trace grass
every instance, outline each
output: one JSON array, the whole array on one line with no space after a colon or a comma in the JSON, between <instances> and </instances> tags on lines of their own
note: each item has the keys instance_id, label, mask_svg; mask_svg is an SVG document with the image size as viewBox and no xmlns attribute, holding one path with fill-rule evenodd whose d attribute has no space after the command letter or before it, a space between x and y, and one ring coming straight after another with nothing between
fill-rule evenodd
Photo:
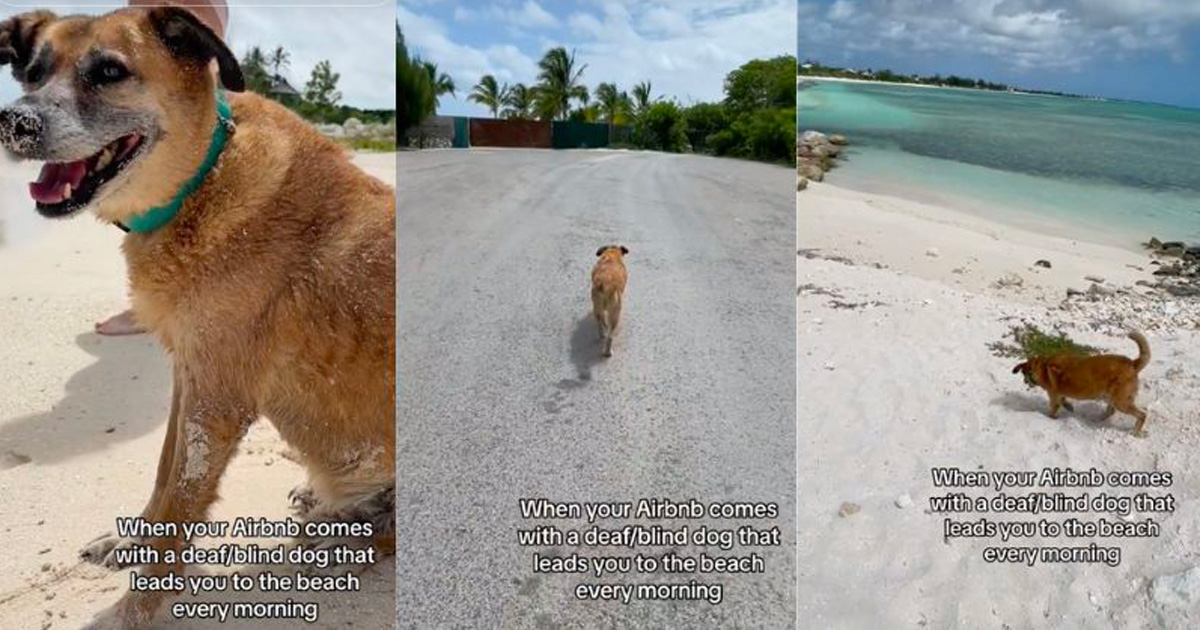
<instances>
[{"instance_id":1,"label":"grass","mask_svg":"<svg viewBox=\"0 0 1200 630\"><path fill-rule=\"evenodd\" d=\"M397 152L397 143L393 140L374 140L363 138L339 138L335 140L344 146L354 150L381 152Z\"/></svg>"},{"instance_id":2,"label":"grass","mask_svg":"<svg viewBox=\"0 0 1200 630\"><path fill-rule=\"evenodd\" d=\"M1093 347L1077 343L1059 330L1052 333L1045 332L1031 324L1023 324L1012 327L1007 335L1001 340L987 345L995 357L1006 358L1027 359L1064 354L1083 356L1099 354L1101 350Z\"/></svg>"}]
</instances>

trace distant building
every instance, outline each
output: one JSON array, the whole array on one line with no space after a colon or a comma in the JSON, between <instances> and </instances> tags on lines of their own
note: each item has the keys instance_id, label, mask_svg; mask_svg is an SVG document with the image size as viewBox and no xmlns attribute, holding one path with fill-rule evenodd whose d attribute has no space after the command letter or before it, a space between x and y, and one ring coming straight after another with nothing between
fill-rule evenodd
<instances>
[{"instance_id":1,"label":"distant building","mask_svg":"<svg viewBox=\"0 0 1200 630\"><path fill-rule=\"evenodd\" d=\"M271 98L285 104L294 104L300 100L301 93L297 90L281 75L276 74L271 76L268 94Z\"/></svg>"}]
</instances>

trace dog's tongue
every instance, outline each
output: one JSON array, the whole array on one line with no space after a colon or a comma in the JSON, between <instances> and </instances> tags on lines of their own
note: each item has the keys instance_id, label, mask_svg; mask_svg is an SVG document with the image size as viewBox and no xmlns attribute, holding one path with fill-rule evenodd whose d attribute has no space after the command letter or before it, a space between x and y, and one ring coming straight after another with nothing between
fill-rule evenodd
<instances>
[{"instance_id":1,"label":"dog's tongue","mask_svg":"<svg viewBox=\"0 0 1200 630\"><path fill-rule=\"evenodd\" d=\"M87 174L87 160L81 160L76 162L64 163L46 163L43 167L37 181L29 185L30 194L35 201L44 204L55 204L60 203L69 197L67 191L68 185L74 191L78 189Z\"/></svg>"}]
</instances>

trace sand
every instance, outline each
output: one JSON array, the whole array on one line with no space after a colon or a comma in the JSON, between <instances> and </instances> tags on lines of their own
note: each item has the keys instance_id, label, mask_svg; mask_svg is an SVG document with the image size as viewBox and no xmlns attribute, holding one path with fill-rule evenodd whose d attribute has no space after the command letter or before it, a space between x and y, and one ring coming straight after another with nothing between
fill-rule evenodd
<instances>
[{"instance_id":1,"label":"sand","mask_svg":"<svg viewBox=\"0 0 1200 630\"><path fill-rule=\"evenodd\" d=\"M1200 564L1200 475L1194 458L1200 447L1197 411L1200 398L1200 304L1155 297L1134 282L1152 279L1151 257L1143 253L1028 231L947 208L814 182L798 195L798 437L800 619L822 628L921 627L1057 628L1062 627L1185 627L1200 607L1200 573L1172 578ZM1162 527L1159 538L1107 540L1101 544L1123 548L1119 566L1075 564L1004 565L984 563L982 552L999 541L943 539L943 515L930 513L929 497L948 492L932 487L931 466L993 471L1068 467L1075 469L1171 471L1176 513L1155 516ZM1132 418L1119 414L1108 423L1098 422L1102 403L1076 403L1075 412L1048 419L1046 396L1009 372L1017 360L995 357L987 347L1022 320L1062 329L1079 341L1133 356L1136 346L1121 335L1128 326L1145 330L1154 357L1143 373L1139 404L1150 413L1147 440L1131 437ZM1118 294L1063 302L1067 289L1087 290L1095 283ZM1086 546L1093 538L1054 543L1035 537L1028 545ZM855 504L859 511L839 516L843 503ZM996 490L970 490L970 496L996 496ZM1049 270L1033 264L1042 259L1052 262Z\"/></svg>"},{"instance_id":2,"label":"sand","mask_svg":"<svg viewBox=\"0 0 1200 630\"><path fill-rule=\"evenodd\" d=\"M128 586L128 571L113 572L79 561L78 552L87 541L114 528L114 517L139 513L150 493L165 429L170 393L169 364L153 337L104 338L92 333L93 322L125 308L126 283L118 230L85 217L55 223L36 218L24 194L24 183L36 176L36 168L0 163L0 358L0 531L6 552L0 555L0 628L78 628L115 602ZM287 492L304 481L303 470L287 457L285 446L268 422L258 422L244 440L223 481L222 497L210 514L214 520L248 516L279 520L289 516ZM394 563L390 557L361 574L362 590L356 593L312 596L321 605L319 627L394 628ZM396 176L394 154L359 154L355 160L367 171L394 186ZM296 627L296 621L228 623L229 628ZM168 623L171 628L213 627L202 622ZM229 595L200 600L234 599Z\"/></svg>"}]
</instances>

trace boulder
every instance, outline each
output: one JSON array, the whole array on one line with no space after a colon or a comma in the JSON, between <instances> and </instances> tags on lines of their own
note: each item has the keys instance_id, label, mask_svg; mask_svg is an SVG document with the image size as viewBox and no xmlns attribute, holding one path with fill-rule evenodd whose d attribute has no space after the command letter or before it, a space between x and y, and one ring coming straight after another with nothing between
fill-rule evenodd
<instances>
[{"instance_id":1,"label":"boulder","mask_svg":"<svg viewBox=\"0 0 1200 630\"><path fill-rule=\"evenodd\" d=\"M363 134L364 124L359 119L351 117L344 122L342 126L347 135L355 136Z\"/></svg>"},{"instance_id":2,"label":"boulder","mask_svg":"<svg viewBox=\"0 0 1200 630\"><path fill-rule=\"evenodd\" d=\"M1042 259L1035 262L1034 265L1038 267L1042 267L1048 269L1052 267L1051 262L1044 259Z\"/></svg>"},{"instance_id":3,"label":"boulder","mask_svg":"<svg viewBox=\"0 0 1200 630\"><path fill-rule=\"evenodd\" d=\"M848 143L845 137L839 134L835 134L828 137L829 141L830 142L835 145L844 145L848 144Z\"/></svg>"},{"instance_id":4,"label":"boulder","mask_svg":"<svg viewBox=\"0 0 1200 630\"><path fill-rule=\"evenodd\" d=\"M1147 248L1154 250L1158 250L1162 249L1163 243L1157 237L1152 237L1146 245Z\"/></svg>"},{"instance_id":5,"label":"boulder","mask_svg":"<svg viewBox=\"0 0 1200 630\"><path fill-rule=\"evenodd\" d=\"M800 137L800 142L804 144L828 144L829 142L828 137L824 134L820 132L809 130L802 133Z\"/></svg>"},{"instance_id":6,"label":"boulder","mask_svg":"<svg viewBox=\"0 0 1200 630\"><path fill-rule=\"evenodd\" d=\"M817 163L811 160L799 160L797 166L797 171L800 176L807 179L818 182L823 181L824 171Z\"/></svg>"},{"instance_id":7,"label":"boulder","mask_svg":"<svg viewBox=\"0 0 1200 630\"><path fill-rule=\"evenodd\" d=\"M808 180L802 176L797 176L797 191L802 191L807 188Z\"/></svg>"}]
</instances>

